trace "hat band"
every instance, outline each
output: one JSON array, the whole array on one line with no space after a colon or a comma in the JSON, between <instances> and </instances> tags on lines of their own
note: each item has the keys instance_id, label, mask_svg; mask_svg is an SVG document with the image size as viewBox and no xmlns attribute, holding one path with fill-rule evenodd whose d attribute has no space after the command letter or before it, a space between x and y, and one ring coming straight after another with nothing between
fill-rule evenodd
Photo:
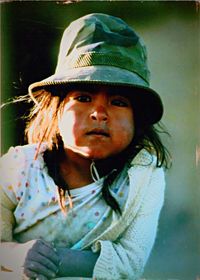
<instances>
[{"instance_id":1,"label":"hat band","mask_svg":"<svg viewBox=\"0 0 200 280\"><path fill-rule=\"evenodd\" d=\"M138 75L149 84L149 72L147 68L139 66L139 65L135 60L135 66L132 64L130 59L125 58L121 55L117 54L118 55L105 55L105 53L88 52L88 53L81 54L75 57L74 55L72 56L70 60L69 61L69 57L65 62L67 65L67 69L73 68L77 68L91 66L103 65L106 66L112 66L124 69L137 74ZM143 69L143 71L137 71L138 67ZM56 73L57 72L63 71L63 69L57 69Z\"/></svg>"}]
</instances>

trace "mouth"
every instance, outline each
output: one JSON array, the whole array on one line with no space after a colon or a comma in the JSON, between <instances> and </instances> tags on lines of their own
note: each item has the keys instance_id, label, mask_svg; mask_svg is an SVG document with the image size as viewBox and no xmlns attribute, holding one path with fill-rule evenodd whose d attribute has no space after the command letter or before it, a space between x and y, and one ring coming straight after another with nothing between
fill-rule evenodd
<instances>
[{"instance_id":1,"label":"mouth","mask_svg":"<svg viewBox=\"0 0 200 280\"><path fill-rule=\"evenodd\" d=\"M86 133L86 135L93 135L100 136L109 137L110 136L108 132L104 130L100 129L95 129L93 130L92 130Z\"/></svg>"}]
</instances>

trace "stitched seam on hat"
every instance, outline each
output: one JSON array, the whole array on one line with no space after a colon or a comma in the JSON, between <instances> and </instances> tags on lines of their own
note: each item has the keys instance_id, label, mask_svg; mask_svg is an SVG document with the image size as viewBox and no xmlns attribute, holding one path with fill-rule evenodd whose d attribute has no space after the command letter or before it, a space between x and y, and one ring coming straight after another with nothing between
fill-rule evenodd
<instances>
[{"instance_id":1,"label":"stitched seam on hat","mask_svg":"<svg viewBox=\"0 0 200 280\"><path fill-rule=\"evenodd\" d=\"M133 66L129 59L125 59L124 57L117 55L107 55L104 53L99 53L89 52L91 53L80 54L77 58L73 58L68 65L71 68L76 68L89 66L102 65L113 66L128 70L137 74L144 80L148 83L148 70L143 66L144 70L140 72L136 70L138 69L137 68L142 66L135 65L137 66L135 67ZM135 64L139 64L136 61Z\"/></svg>"}]
</instances>

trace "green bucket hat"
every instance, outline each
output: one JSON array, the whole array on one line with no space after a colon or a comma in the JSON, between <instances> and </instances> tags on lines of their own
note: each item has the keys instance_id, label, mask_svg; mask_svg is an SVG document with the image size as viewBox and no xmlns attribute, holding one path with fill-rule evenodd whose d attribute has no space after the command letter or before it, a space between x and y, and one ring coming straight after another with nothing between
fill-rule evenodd
<instances>
[{"instance_id":1,"label":"green bucket hat","mask_svg":"<svg viewBox=\"0 0 200 280\"><path fill-rule=\"evenodd\" d=\"M159 96L149 85L149 79L150 73L148 69L146 48L143 42L136 32L121 19L110 15L98 13L93 13L80 18L72 22L65 30L61 42L55 74L41 81L33 83L29 87L29 93L33 100L37 103L35 96L35 92L41 89L59 85L63 85L82 84L99 84L120 87L126 88L135 102L137 106L141 106L137 110L143 118L146 123L153 124L157 122L161 119L163 112L163 107L162 102Z\"/></svg>"}]
</instances>

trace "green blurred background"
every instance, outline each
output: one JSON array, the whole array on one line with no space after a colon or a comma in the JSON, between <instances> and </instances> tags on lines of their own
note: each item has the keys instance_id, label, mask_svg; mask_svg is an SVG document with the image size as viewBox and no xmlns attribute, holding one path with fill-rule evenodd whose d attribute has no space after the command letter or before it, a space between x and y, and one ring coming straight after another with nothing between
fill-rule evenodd
<instances>
[{"instance_id":1,"label":"green blurred background","mask_svg":"<svg viewBox=\"0 0 200 280\"><path fill-rule=\"evenodd\" d=\"M165 110L163 121L171 135L171 139L163 135L163 140L171 152L173 159L173 165L166 175L166 193L165 204L161 214L157 239L144 273L143 279L199 279L200 275L200 169L197 152L200 146L200 58L200 6L198 2L186 1L83 1L65 4L53 1L28 1L24 2L14 1L1 4L1 99L2 103L15 96L26 94L28 85L53 74L56 64L59 45L64 28L73 20L88 13L99 12L108 13L120 17L129 23L143 38L148 48L149 64L152 73L151 86L159 92L164 102ZM6 107L2 110L1 131L1 150L4 154L10 146L25 143L23 134L24 122L19 116L26 114L30 105L17 104Z\"/></svg>"}]
</instances>

